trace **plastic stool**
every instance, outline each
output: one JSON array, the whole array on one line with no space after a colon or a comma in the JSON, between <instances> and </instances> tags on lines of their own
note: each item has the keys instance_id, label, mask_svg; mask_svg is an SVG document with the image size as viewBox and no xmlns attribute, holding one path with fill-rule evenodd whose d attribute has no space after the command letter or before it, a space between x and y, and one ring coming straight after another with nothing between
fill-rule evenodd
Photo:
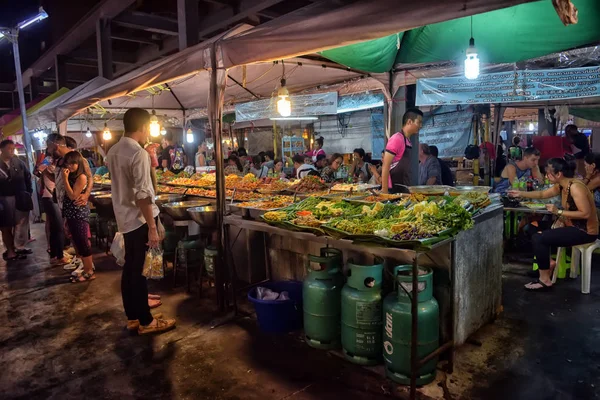
<instances>
[{"instance_id":1,"label":"plastic stool","mask_svg":"<svg viewBox=\"0 0 600 400\"><path fill-rule=\"evenodd\" d=\"M582 258L581 278L581 292L584 294L590 294L591 276L592 254L596 249L600 248L600 239L594 242L582 245L574 246L572 248L572 253L571 257L572 261L570 277L573 278L577 278L580 267L580 261ZM556 280L557 271L555 269L552 280L553 284ZM562 254L563 249L559 248L557 253Z\"/></svg>"},{"instance_id":2,"label":"plastic stool","mask_svg":"<svg viewBox=\"0 0 600 400\"><path fill-rule=\"evenodd\" d=\"M571 257L563 251L560 251L560 254L557 250L557 254L553 256L557 263L557 267L558 273L557 277L561 279L566 278L566 273L571 267ZM539 269L537 262L534 257L533 269L534 271ZM563 249L558 249L561 250Z\"/></svg>"}]
</instances>

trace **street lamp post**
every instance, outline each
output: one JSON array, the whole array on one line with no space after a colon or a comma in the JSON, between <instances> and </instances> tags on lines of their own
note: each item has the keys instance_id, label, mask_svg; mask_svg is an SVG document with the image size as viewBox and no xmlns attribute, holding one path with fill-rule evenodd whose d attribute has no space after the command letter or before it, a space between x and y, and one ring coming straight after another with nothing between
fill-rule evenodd
<instances>
[{"instance_id":1,"label":"street lamp post","mask_svg":"<svg viewBox=\"0 0 600 400\"><path fill-rule=\"evenodd\" d=\"M20 23L14 28L8 29L0 28L0 39L5 38L12 43L16 77L16 82L19 100L23 129L23 135L26 159L29 170L32 172L35 166L32 151L32 141L27 126L27 112L26 108L22 75L19 50L18 39L19 30L27 27L48 17L47 13L40 7L39 12L36 16ZM37 186L32 175L33 199L34 213L37 220L40 216L40 211L37 192Z\"/></svg>"}]
</instances>

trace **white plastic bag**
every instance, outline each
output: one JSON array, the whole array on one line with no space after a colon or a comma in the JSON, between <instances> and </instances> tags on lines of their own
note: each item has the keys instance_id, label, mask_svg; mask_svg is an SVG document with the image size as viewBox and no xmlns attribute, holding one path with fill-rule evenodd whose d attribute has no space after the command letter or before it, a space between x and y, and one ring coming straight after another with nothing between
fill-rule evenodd
<instances>
[{"instance_id":1,"label":"white plastic bag","mask_svg":"<svg viewBox=\"0 0 600 400\"><path fill-rule=\"evenodd\" d=\"M124 237L119 231L115 235L111 245L110 251L116 259L117 264L122 267L125 263L125 252Z\"/></svg>"}]
</instances>

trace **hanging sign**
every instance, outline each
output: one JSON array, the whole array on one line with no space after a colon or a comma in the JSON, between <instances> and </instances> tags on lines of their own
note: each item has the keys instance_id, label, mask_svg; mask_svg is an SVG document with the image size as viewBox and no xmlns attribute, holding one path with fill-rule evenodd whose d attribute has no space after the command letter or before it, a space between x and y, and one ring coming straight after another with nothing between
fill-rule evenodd
<instances>
[{"instance_id":1,"label":"hanging sign","mask_svg":"<svg viewBox=\"0 0 600 400\"><path fill-rule=\"evenodd\" d=\"M516 71L481 75L478 79L470 80L463 77L458 77L427 79L419 79L417 83L416 106L435 105L507 103L517 102L557 100L600 96L600 67L585 67L583 68Z\"/></svg>"},{"instance_id":2,"label":"hanging sign","mask_svg":"<svg viewBox=\"0 0 600 400\"><path fill-rule=\"evenodd\" d=\"M291 107L291 115L289 119L296 117L309 117L323 115L337 114L338 96L337 92L329 92L327 93L321 93L302 95L290 95ZM236 116L236 122L253 121L257 120L281 117L277 112L276 106L277 98L273 97L272 99L266 99L253 102L236 104L235 108Z\"/></svg>"},{"instance_id":3,"label":"hanging sign","mask_svg":"<svg viewBox=\"0 0 600 400\"><path fill-rule=\"evenodd\" d=\"M473 116L473 111L472 107L466 107L457 111L457 106L442 106L424 115L423 125L419 133L419 143L423 143L437 146L440 158L445 157L456 157L463 156L466 148L470 142Z\"/></svg>"}]
</instances>

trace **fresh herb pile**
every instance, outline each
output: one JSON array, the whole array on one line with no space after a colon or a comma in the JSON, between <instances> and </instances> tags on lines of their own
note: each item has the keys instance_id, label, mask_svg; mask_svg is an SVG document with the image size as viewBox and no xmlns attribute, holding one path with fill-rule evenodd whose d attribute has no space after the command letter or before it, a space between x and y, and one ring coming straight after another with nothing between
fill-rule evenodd
<instances>
[{"instance_id":1,"label":"fresh herb pile","mask_svg":"<svg viewBox=\"0 0 600 400\"><path fill-rule=\"evenodd\" d=\"M337 218L329 222L326 226L353 235L374 235L395 240L414 240L432 237L447 229L458 230L465 230L474 226L471 214L458 204L452 201L441 200L437 201L422 201L405 208L398 205L377 203L372 207L364 206L361 215L349 218Z\"/></svg>"}]
</instances>

